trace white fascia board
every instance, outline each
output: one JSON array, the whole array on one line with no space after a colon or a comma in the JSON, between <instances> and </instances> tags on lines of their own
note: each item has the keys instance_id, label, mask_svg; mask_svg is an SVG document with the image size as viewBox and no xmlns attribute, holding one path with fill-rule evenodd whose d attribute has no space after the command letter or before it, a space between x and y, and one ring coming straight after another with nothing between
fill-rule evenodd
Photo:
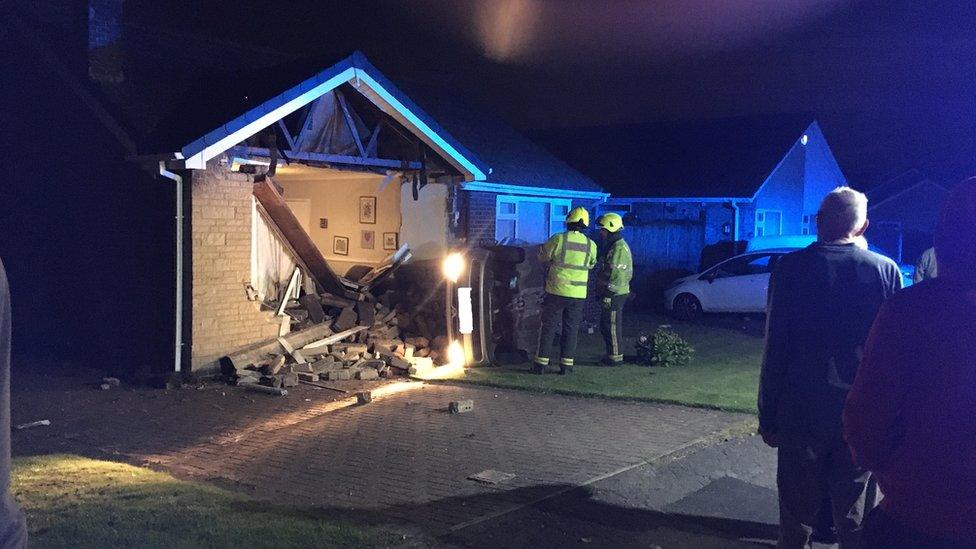
<instances>
[{"instance_id":1,"label":"white fascia board","mask_svg":"<svg viewBox=\"0 0 976 549\"><path fill-rule=\"evenodd\" d=\"M740 202L745 203L752 202L753 199L748 197L613 197L608 200L609 203L717 203Z\"/></svg>"},{"instance_id":2,"label":"white fascia board","mask_svg":"<svg viewBox=\"0 0 976 549\"><path fill-rule=\"evenodd\" d=\"M486 178L486 174L481 171L478 167L447 142L423 121L415 115L365 71L356 67L354 71L355 77L359 82L350 82L358 89L363 83L377 95L389 108L394 110L408 121L410 125L420 131L427 140L442 154L452 159L465 171L476 180Z\"/></svg>"},{"instance_id":3,"label":"white fascia board","mask_svg":"<svg viewBox=\"0 0 976 549\"><path fill-rule=\"evenodd\" d=\"M207 161L215 157L263 129L281 119L342 84L351 80L355 77L356 70L351 67L292 99L270 110L263 115L215 142L206 146L199 152L186 159L185 164L187 169L205 169Z\"/></svg>"},{"instance_id":4,"label":"white fascia board","mask_svg":"<svg viewBox=\"0 0 976 549\"><path fill-rule=\"evenodd\" d=\"M599 192L524 186L483 181L470 181L461 183L463 190L489 192L504 194L532 196L559 197L606 201L610 197L609 193Z\"/></svg>"}]
</instances>

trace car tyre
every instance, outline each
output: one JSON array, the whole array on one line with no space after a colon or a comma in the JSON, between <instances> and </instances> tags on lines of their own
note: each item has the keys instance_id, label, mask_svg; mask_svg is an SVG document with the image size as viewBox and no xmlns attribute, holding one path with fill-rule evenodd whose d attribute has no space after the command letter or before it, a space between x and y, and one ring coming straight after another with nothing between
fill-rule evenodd
<instances>
[{"instance_id":1,"label":"car tyre","mask_svg":"<svg viewBox=\"0 0 976 549\"><path fill-rule=\"evenodd\" d=\"M674 316L679 319L688 321L697 319L701 317L703 313L701 304L697 297L688 293L681 293L674 299L673 308Z\"/></svg>"}]
</instances>

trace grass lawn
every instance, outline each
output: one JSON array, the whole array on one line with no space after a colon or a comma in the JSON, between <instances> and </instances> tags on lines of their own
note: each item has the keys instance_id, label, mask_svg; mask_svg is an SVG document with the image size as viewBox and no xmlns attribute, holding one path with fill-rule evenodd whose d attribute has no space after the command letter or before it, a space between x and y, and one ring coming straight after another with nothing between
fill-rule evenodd
<instances>
[{"instance_id":1,"label":"grass lawn","mask_svg":"<svg viewBox=\"0 0 976 549\"><path fill-rule=\"evenodd\" d=\"M529 365L469 369L463 382L501 387L577 395L650 400L744 412L755 413L763 340L756 335L755 320L742 321L740 317L713 319L704 324L681 323L662 317L649 315L635 316L627 321L623 348L630 360L634 349L634 342L639 331L651 332L659 324L668 323L695 348L694 359L688 365L665 368L640 366L630 363L614 368L585 365L597 363L603 352L603 342L599 334L581 334L576 367L571 375L561 376L550 374L539 376L528 372ZM751 322L748 331L739 326L744 322Z\"/></svg>"},{"instance_id":2,"label":"grass lawn","mask_svg":"<svg viewBox=\"0 0 976 549\"><path fill-rule=\"evenodd\" d=\"M297 509L277 506L203 484L178 480L169 475L129 465L68 455L53 455L14 459L11 490L27 513L30 541L32 547L223 547L374 546L394 545L401 539L380 529L364 528Z\"/></svg>"}]
</instances>

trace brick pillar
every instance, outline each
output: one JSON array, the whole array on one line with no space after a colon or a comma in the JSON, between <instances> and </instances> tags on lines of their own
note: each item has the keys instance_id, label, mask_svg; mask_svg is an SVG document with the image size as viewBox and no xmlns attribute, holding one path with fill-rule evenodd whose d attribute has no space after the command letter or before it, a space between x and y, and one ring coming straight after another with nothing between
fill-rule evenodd
<instances>
[{"instance_id":1,"label":"brick pillar","mask_svg":"<svg viewBox=\"0 0 976 549\"><path fill-rule=\"evenodd\" d=\"M252 204L252 180L250 176L230 171L224 158L208 162L206 170L193 172L191 217L192 275L192 311L191 370L204 374L214 372L219 358L245 345L277 336L279 325L271 311L261 311L259 303L248 301L245 289L250 280Z\"/></svg>"}]
</instances>

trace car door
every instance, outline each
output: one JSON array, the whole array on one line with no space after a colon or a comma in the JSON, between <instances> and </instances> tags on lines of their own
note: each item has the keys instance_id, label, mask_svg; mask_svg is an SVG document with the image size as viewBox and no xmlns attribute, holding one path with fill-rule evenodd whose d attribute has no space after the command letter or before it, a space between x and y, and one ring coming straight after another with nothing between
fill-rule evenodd
<instances>
[{"instance_id":1,"label":"car door","mask_svg":"<svg viewBox=\"0 0 976 549\"><path fill-rule=\"evenodd\" d=\"M721 263L705 273L702 278L708 282L703 291L703 306L706 310L718 312L754 312L764 310L770 270L770 263L773 253L757 253L738 256Z\"/></svg>"}]
</instances>

